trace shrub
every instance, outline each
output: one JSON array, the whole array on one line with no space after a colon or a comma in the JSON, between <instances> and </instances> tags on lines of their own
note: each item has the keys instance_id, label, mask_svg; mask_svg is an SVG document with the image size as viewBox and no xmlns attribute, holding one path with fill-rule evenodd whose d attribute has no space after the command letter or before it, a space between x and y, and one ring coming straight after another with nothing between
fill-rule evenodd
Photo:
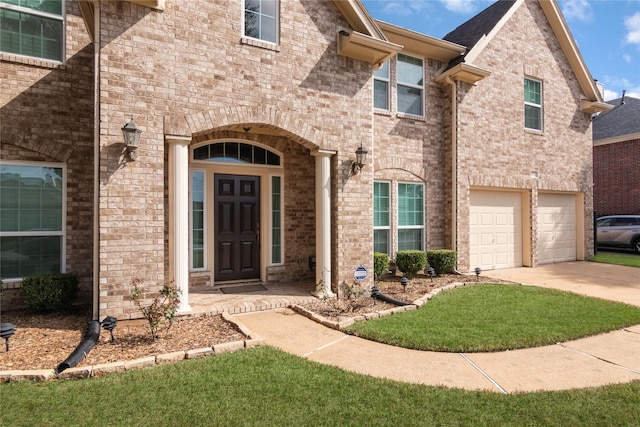
<instances>
[{"instance_id":1,"label":"shrub","mask_svg":"<svg viewBox=\"0 0 640 427\"><path fill-rule=\"evenodd\" d=\"M133 279L131 283L134 288L130 296L130 298L139 309L149 324L152 340L156 340L159 325L166 323L168 332L176 318L176 314L180 304L180 298L181 290L177 288L173 282L164 284L159 293L161 295L154 298L149 306L143 306L141 300L143 296L142 291L139 287L144 282L140 279Z\"/></svg>"},{"instance_id":2,"label":"shrub","mask_svg":"<svg viewBox=\"0 0 640 427\"><path fill-rule=\"evenodd\" d=\"M388 254L376 252L374 255L374 279L378 278L387 272L389 267L389 258Z\"/></svg>"},{"instance_id":3,"label":"shrub","mask_svg":"<svg viewBox=\"0 0 640 427\"><path fill-rule=\"evenodd\" d=\"M456 263L456 255L455 251L451 250L439 249L441 250L430 250L426 251L428 265L434 269L436 274L449 273L454 271Z\"/></svg>"},{"instance_id":4,"label":"shrub","mask_svg":"<svg viewBox=\"0 0 640 427\"><path fill-rule=\"evenodd\" d=\"M68 310L76 298L78 293L78 280L77 275L70 273L52 273L48 274L44 274L28 276L24 277L22 283L22 290L27 304L30 310L41 312L58 312Z\"/></svg>"},{"instance_id":5,"label":"shrub","mask_svg":"<svg viewBox=\"0 0 640 427\"><path fill-rule=\"evenodd\" d=\"M426 265L426 254L424 251L414 250L405 250L397 252L395 262L398 269L407 277L413 277L419 271L424 269Z\"/></svg>"}]
</instances>

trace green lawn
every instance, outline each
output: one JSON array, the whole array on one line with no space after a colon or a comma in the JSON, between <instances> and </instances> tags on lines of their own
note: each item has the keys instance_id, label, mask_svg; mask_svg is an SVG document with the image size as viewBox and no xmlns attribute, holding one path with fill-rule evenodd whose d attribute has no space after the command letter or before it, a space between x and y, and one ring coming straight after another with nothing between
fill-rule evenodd
<instances>
[{"instance_id":1,"label":"green lawn","mask_svg":"<svg viewBox=\"0 0 640 427\"><path fill-rule=\"evenodd\" d=\"M590 389L508 395L489 392L474 392L401 383L363 376L305 360L268 347L260 347L234 353L86 380L58 381L47 383L14 383L0 385L1 406L0 425L7 426L299 426L507 426L569 426L603 426L640 425L640 381Z\"/></svg>"},{"instance_id":2,"label":"green lawn","mask_svg":"<svg viewBox=\"0 0 640 427\"><path fill-rule=\"evenodd\" d=\"M422 350L457 352L497 351L546 345L584 337L640 323L640 308L633 306L550 289L519 285L481 284L454 289L440 293L427 304L419 309L365 322L359 322L347 328L345 332L392 345Z\"/></svg>"},{"instance_id":3,"label":"green lawn","mask_svg":"<svg viewBox=\"0 0 640 427\"><path fill-rule=\"evenodd\" d=\"M640 268L640 255L636 254L626 253L601 252L596 255L590 259L590 261L611 264Z\"/></svg>"}]
</instances>

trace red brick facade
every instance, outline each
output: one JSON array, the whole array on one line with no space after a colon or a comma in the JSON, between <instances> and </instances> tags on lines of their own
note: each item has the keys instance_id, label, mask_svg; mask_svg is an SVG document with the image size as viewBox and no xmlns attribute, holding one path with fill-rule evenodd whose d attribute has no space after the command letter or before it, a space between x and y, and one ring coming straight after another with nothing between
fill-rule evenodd
<instances>
[{"instance_id":1,"label":"red brick facade","mask_svg":"<svg viewBox=\"0 0 640 427\"><path fill-rule=\"evenodd\" d=\"M640 167L640 139L626 141L594 146L593 164L594 186L594 210L598 216L620 214L640 214L640 176L638 172Z\"/></svg>"}]
</instances>

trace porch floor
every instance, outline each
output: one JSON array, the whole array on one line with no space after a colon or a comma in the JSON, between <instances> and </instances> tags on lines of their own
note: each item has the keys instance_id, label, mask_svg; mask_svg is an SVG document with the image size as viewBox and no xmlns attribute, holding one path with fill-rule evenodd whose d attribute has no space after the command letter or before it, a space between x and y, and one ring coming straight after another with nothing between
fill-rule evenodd
<instances>
[{"instance_id":1,"label":"porch floor","mask_svg":"<svg viewBox=\"0 0 640 427\"><path fill-rule=\"evenodd\" d=\"M285 283L263 284L265 290L232 294L225 294L221 292L219 287L211 288L198 288L189 290L189 304L191 308L189 315L195 316L224 313L235 314L260 311L264 311L287 307L292 304L301 304L315 301L316 297L310 294L315 290L315 285L310 283L289 282Z\"/></svg>"}]
</instances>

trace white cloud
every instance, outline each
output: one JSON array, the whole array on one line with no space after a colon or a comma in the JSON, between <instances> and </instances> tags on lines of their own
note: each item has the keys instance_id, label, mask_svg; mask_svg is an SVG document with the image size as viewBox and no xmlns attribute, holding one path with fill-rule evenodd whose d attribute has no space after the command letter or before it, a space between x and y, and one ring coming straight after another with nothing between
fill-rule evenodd
<instances>
[{"instance_id":1,"label":"white cloud","mask_svg":"<svg viewBox=\"0 0 640 427\"><path fill-rule=\"evenodd\" d=\"M391 14L405 16L411 15L417 12L424 10L427 6L426 2L417 0L419 1L390 1L386 3L382 10L387 14Z\"/></svg>"},{"instance_id":2,"label":"white cloud","mask_svg":"<svg viewBox=\"0 0 640 427\"><path fill-rule=\"evenodd\" d=\"M622 57L625 62L630 63L632 62L632 58L631 55L627 54L623 54Z\"/></svg>"},{"instance_id":3,"label":"white cloud","mask_svg":"<svg viewBox=\"0 0 640 427\"><path fill-rule=\"evenodd\" d=\"M440 0L444 7L448 10L455 13L460 13L464 14L473 12L478 9L478 4L483 2L478 0Z\"/></svg>"},{"instance_id":4,"label":"white cloud","mask_svg":"<svg viewBox=\"0 0 640 427\"><path fill-rule=\"evenodd\" d=\"M564 0L560 4L563 14L568 21L574 19L583 22L592 22L594 15L593 10L588 0Z\"/></svg>"},{"instance_id":5,"label":"white cloud","mask_svg":"<svg viewBox=\"0 0 640 427\"><path fill-rule=\"evenodd\" d=\"M626 41L633 44L640 44L640 12L637 12L633 15L625 17L624 22L625 26L627 30Z\"/></svg>"},{"instance_id":6,"label":"white cloud","mask_svg":"<svg viewBox=\"0 0 640 427\"><path fill-rule=\"evenodd\" d=\"M609 90L605 88L604 93L604 100L607 101L618 98L620 96L617 92Z\"/></svg>"}]
</instances>

